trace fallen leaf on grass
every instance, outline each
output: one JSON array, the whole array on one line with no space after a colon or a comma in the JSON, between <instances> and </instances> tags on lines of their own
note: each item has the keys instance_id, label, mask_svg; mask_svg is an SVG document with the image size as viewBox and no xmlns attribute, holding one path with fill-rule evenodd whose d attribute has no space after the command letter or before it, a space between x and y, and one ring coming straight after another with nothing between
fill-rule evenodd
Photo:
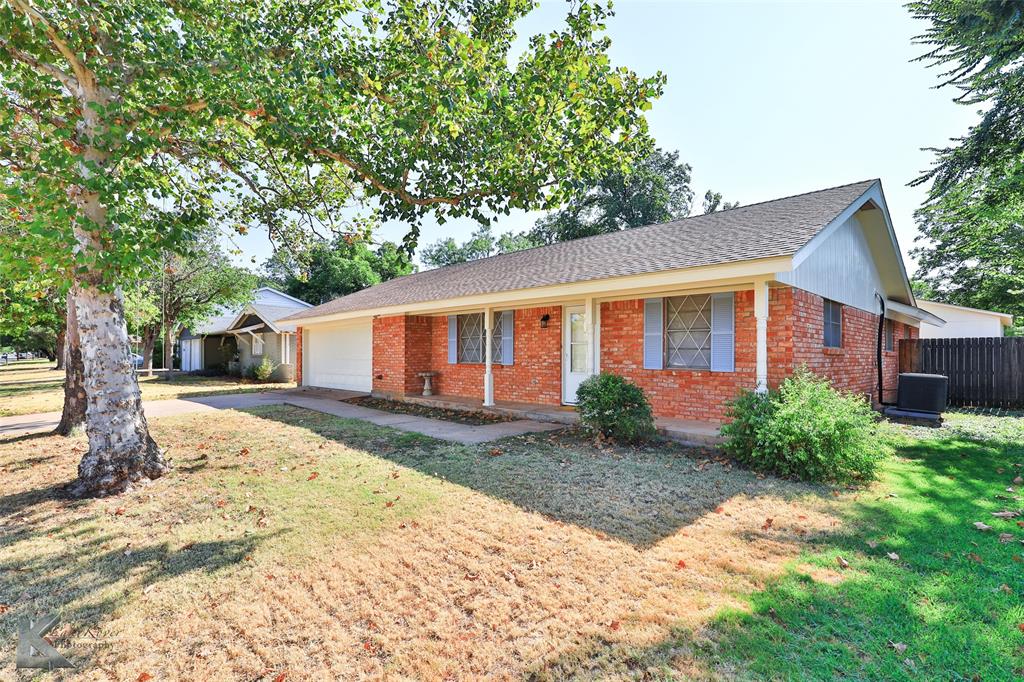
<instances>
[{"instance_id":1,"label":"fallen leaf on grass","mask_svg":"<svg viewBox=\"0 0 1024 682\"><path fill-rule=\"evenodd\" d=\"M1024 477L1018 476L1014 478L1012 482L1019 485L1020 484L1024 483Z\"/></svg>"},{"instance_id":2,"label":"fallen leaf on grass","mask_svg":"<svg viewBox=\"0 0 1024 682\"><path fill-rule=\"evenodd\" d=\"M308 476L307 481L311 481L316 479L319 475L318 472L314 471Z\"/></svg>"},{"instance_id":3,"label":"fallen leaf on grass","mask_svg":"<svg viewBox=\"0 0 1024 682\"><path fill-rule=\"evenodd\" d=\"M1015 537L1009 533L1000 533L999 538L1000 543L1008 543L1014 541Z\"/></svg>"},{"instance_id":4,"label":"fallen leaf on grass","mask_svg":"<svg viewBox=\"0 0 1024 682\"><path fill-rule=\"evenodd\" d=\"M287 676L287 672L282 672L274 678L274 682L283 682Z\"/></svg>"},{"instance_id":5,"label":"fallen leaf on grass","mask_svg":"<svg viewBox=\"0 0 1024 682\"><path fill-rule=\"evenodd\" d=\"M996 518L1000 518L1005 519L1013 518L1019 515L1019 513L1015 511L1005 510L1007 511L992 512L992 516Z\"/></svg>"},{"instance_id":6,"label":"fallen leaf on grass","mask_svg":"<svg viewBox=\"0 0 1024 682\"><path fill-rule=\"evenodd\" d=\"M984 563L983 562L981 557L975 553L971 552L967 554L968 558L980 564Z\"/></svg>"},{"instance_id":7,"label":"fallen leaf on grass","mask_svg":"<svg viewBox=\"0 0 1024 682\"><path fill-rule=\"evenodd\" d=\"M872 549L877 548L878 544L876 541L869 540L865 543Z\"/></svg>"},{"instance_id":8,"label":"fallen leaf on grass","mask_svg":"<svg viewBox=\"0 0 1024 682\"><path fill-rule=\"evenodd\" d=\"M1018 629L1022 632L1024 632L1024 623L1020 623L1019 625L1018 623Z\"/></svg>"},{"instance_id":9,"label":"fallen leaf on grass","mask_svg":"<svg viewBox=\"0 0 1024 682\"><path fill-rule=\"evenodd\" d=\"M495 447L496 448L491 448L489 451L489 455L493 457L499 456L503 454L503 450L499 448Z\"/></svg>"},{"instance_id":10,"label":"fallen leaf on grass","mask_svg":"<svg viewBox=\"0 0 1024 682\"><path fill-rule=\"evenodd\" d=\"M715 508L714 512L719 514L724 513L724 508L720 506L719 506Z\"/></svg>"},{"instance_id":11,"label":"fallen leaf on grass","mask_svg":"<svg viewBox=\"0 0 1024 682\"><path fill-rule=\"evenodd\" d=\"M895 642L891 640L888 641L888 646L894 650L899 654L903 653L907 650L908 646L907 644L899 642Z\"/></svg>"},{"instance_id":12,"label":"fallen leaf on grass","mask_svg":"<svg viewBox=\"0 0 1024 682\"><path fill-rule=\"evenodd\" d=\"M772 528L773 524L773 518L767 518L762 526L762 531L767 531Z\"/></svg>"},{"instance_id":13,"label":"fallen leaf on grass","mask_svg":"<svg viewBox=\"0 0 1024 682\"><path fill-rule=\"evenodd\" d=\"M609 623L609 627L613 630L619 630L621 626L621 624L618 620L614 620Z\"/></svg>"},{"instance_id":14,"label":"fallen leaf on grass","mask_svg":"<svg viewBox=\"0 0 1024 682\"><path fill-rule=\"evenodd\" d=\"M464 579L472 581L475 581L479 579L481 575L474 573L466 573L464 577Z\"/></svg>"},{"instance_id":15,"label":"fallen leaf on grass","mask_svg":"<svg viewBox=\"0 0 1024 682\"><path fill-rule=\"evenodd\" d=\"M226 504L226 500L222 499L218 499L215 503L216 508L222 508L227 505Z\"/></svg>"},{"instance_id":16,"label":"fallen leaf on grass","mask_svg":"<svg viewBox=\"0 0 1024 682\"><path fill-rule=\"evenodd\" d=\"M9 610L10 606L7 604L0 603L0 615L1 615L5 613Z\"/></svg>"},{"instance_id":17,"label":"fallen leaf on grass","mask_svg":"<svg viewBox=\"0 0 1024 682\"><path fill-rule=\"evenodd\" d=\"M979 521L973 524L975 528L979 530L984 532L988 531L992 529L991 527L984 523Z\"/></svg>"},{"instance_id":18,"label":"fallen leaf on grass","mask_svg":"<svg viewBox=\"0 0 1024 682\"><path fill-rule=\"evenodd\" d=\"M686 568L686 564L684 560L680 559L676 564L676 568L681 570ZM1 614L3 612L1 611L0 611Z\"/></svg>"},{"instance_id":19,"label":"fallen leaf on grass","mask_svg":"<svg viewBox=\"0 0 1024 682\"><path fill-rule=\"evenodd\" d=\"M843 569L848 569L850 565L849 562L842 557L838 555L836 559L839 566Z\"/></svg>"},{"instance_id":20,"label":"fallen leaf on grass","mask_svg":"<svg viewBox=\"0 0 1024 682\"><path fill-rule=\"evenodd\" d=\"M895 562L899 562L900 558L898 554L894 552L889 552L888 554L887 552L887 557L891 560Z\"/></svg>"},{"instance_id":21,"label":"fallen leaf on grass","mask_svg":"<svg viewBox=\"0 0 1024 682\"><path fill-rule=\"evenodd\" d=\"M136 682L146 682L153 679L153 676L147 672L143 672L136 678Z\"/></svg>"},{"instance_id":22,"label":"fallen leaf on grass","mask_svg":"<svg viewBox=\"0 0 1024 682\"><path fill-rule=\"evenodd\" d=\"M241 456L246 456L250 454L250 449L246 447L243 447L239 452L240 457Z\"/></svg>"},{"instance_id":23,"label":"fallen leaf on grass","mask_svg":"<svg viewBox=\"0 0 1024 682\"><path fill-rule=\"evenodd\" d=\"M1011 594L1013 593L1012 589L1005 583L1001 585L999 589L1003 592L1007 594Z\"/></svg>"}]
</instances>

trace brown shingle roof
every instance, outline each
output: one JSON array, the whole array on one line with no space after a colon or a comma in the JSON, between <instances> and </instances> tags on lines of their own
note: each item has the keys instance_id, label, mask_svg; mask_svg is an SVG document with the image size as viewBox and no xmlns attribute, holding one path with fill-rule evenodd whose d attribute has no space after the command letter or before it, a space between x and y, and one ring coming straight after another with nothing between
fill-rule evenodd
<instances>
[{"instance_id":1,"label":"brown shingle roof","mask_svg":"<svg viewBox=\"0 0 1024 682\"><path fill-rule=\"evenodd\" d=\"M794 254L877 181L869 180L713 213L515 252L407 275L313 307L285 319L294 320L383 307L560 284L789 255Z\"/></svg>"}]
</instances>

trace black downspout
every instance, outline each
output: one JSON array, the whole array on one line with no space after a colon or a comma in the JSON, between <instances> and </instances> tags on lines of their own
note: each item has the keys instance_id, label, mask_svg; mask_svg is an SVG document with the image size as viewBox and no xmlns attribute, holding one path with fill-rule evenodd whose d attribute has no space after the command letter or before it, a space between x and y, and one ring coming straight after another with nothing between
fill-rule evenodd
<instances>
[{"instance_id":1,"label":"black downspout","mask_svg":"<svg viewBox=\"0 0 1024 682\"><path fill-rule=\"evenodd\" d=\"M886 306L885 299L876 290L875 294L880 303L881 309L878 326L876 356L877 372L878 401L879 405L884 405L883 394L883 348Z\"/></svg>"}]
</instances>

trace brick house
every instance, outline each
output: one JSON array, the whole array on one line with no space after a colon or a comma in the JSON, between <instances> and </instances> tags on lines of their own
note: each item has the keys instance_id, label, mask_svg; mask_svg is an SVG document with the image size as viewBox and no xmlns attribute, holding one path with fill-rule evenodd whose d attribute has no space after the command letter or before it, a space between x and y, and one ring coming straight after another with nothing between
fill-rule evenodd
<instances>
[{"instance_id":1,"label":"brick house","mask_svg":"<svg viewBox=\"0 0 1024 682\"><path fill-rule=\"evenodd\" d=\"M942 320L916 307L879 181L872 180L704 215L497 256L405 276L294 314L286 320L299 326L299 380L302 385L353 390L400 398L422 394L424 372L433 373L434 394L476 399L484 406L509 404L572 405L580 382L599 371L623 375L642 387L660 419L721 423L729 402L743 389L765 390L804 364L842 388L878 398L878 360L881 356L885 400L895 388L898 340L916 337L923 319L939 325Z\"/></svg>"}]
</instances>

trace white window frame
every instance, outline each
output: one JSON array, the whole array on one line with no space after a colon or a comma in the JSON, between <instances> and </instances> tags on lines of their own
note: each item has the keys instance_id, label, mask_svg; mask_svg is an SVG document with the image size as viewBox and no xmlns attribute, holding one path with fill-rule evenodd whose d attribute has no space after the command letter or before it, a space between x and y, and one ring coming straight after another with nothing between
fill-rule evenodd
<instances>
[{"instance_id":1,"label":"white window frame","mask_svg":"<svg viewBox=\"0 0 1024 682\"><path fill-rule=\"evenodd\" d=\"M828 348L843 348L843 304L830 299L823 299L823 334L822 339L823 347ZM838 334L838 339L832 339L833 343L830 343L829 334L830 325ZM838 314L838 320L834 319Z\"/></svg>"}]
</instances>

